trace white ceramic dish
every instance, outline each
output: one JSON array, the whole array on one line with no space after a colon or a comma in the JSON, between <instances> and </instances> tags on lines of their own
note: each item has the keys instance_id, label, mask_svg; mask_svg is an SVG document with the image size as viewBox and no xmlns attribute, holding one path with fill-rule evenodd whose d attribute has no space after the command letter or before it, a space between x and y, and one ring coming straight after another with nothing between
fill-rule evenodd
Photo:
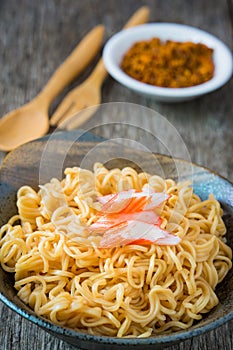
<instances>
[{"instance_id":1,"label":"white ceramic dish","mask_svg":"<svg viewBox=\"0 0 233 350\"><path fill-rule=\"evenodd\" d=\"M232 54L228 47L221 41L214 36L197 28L179 24L169 23L149 23L124 30L114 35L106 44L103 53L103 57L106 68L112 77L125 86L141 94L149 95L157 100L168 102L179 102L195 98L215 90L219 88L223 85L231 78L233 70L233 63ZM142 83L132 78L122 71L120 66L123 56L130 47L136 42L153 38L158 37L163 40L186 41L191 41L197 43L202 43L215 50L213 56L215 67L214 77L210 80L202 84L191 87L183 88L166 88L153 86L148 84Z\"/></svg>"}]
</instances>

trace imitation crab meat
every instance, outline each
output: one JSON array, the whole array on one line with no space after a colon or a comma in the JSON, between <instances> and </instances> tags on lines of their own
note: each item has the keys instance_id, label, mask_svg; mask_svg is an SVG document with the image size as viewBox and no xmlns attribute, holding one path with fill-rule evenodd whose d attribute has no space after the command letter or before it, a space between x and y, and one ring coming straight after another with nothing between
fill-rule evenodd
<instances>
[{"instance_id":1,"label":"imitation crab meat","mask_svg":"<svg viewBox=\"0 0 233 350\"><path fill-rule=\"evenodd\" d=\"M138 221L130 220L124 226L122 225L113 228L106 231L103 236L100 245L101 248L111 248L117 246L129 244L147 244L154 243L160 245L174 245L180 243L180 238L171 234L166 231L161 229L159 226Z\"/></svg>"},{"instance_id":2,"label":"imitation crab meat","mask_svg":"<svg viewBox=\"0 0 233 350\"><path fill-rule=\"evenodd\" d=\"M175 245L180 242L180 238L168 232L160 227L163 221L161 217L155 213L155 209L169 199L171 196L163 192L157 193L148 188L141 191L137 191L133 189L103 196L97 198L102 207L98 215L97 221L90 226L89 229L103 234L100 244L100 248L111 248L128 244L150 244L152 243L160 245Z\"/></svg>"}]
</instances>

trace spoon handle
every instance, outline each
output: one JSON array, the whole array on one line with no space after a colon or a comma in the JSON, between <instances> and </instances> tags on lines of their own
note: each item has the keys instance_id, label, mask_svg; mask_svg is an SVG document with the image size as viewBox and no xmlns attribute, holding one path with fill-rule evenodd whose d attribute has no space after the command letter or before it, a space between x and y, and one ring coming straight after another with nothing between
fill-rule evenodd
<instances>
[{"instance_id":1,"label":"spoon handle","mask_svg":"<svg viewBox=\"0 0 233 350\"><path fill-rule=\"evenodd\" d=\"M144 7L139 8L130 18L124 26L123 29L126 29L137 25L146 23L148 21L150 12L149 8L146 6L142 6ZM102 58L101 57L91 75L88 77L88 81L95 81L95 84L101 86L103 82L106 78L108 74L106 69Z\"/></svg>"},{"instance_id":2,"label":"spoon handle","mask_svg":"<svg viewBox=\"0 0 233 350\"><path fill-rule=\"evenodd\" d=\"M144 6L140 8L132 15L123 28L124 29L125 29L136 26L137 25L143 24L147 22L148 22L150 13L149 7L145 6Z\"/></svg>"},{"instance_id":3,"label":"spoon handle","mask_svg":"<svg viewBox=\"0 0 233 350\"><path fill-rule=\"evenodd\" d=\"M36 98L41 101L48 106L59 93L86 67L95 56L101 47L104 31L104 26L98 25L87 34L73 51L66 59L58 68L54 73L46 85Z\"/></svg>"}]
</instances>

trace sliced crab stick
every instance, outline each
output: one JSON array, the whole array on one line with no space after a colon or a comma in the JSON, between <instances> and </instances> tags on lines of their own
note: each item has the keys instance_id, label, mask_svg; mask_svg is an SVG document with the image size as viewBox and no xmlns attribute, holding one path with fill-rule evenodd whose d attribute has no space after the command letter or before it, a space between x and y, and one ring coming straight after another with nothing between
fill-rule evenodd
<instances>
[{"instance_id":1,"label":"sliced crab stick","mask_svg":"<svg viewBox=\"0 0 233 350\"><path fill-rule=\"evenodd\" d=\"M100 248L111 248L123 245L135 243L135 242L139 241L139 242L161 244L159 243L170 245L175 245L180 242L180 238L167 232L156 225L150 224L141 221L131 220L124 225L119 225L108 230L104 234L101 240L100 244Z\"/></svg>"},{"instance_id":2,"label":"sliced crab stick","mask_svg":"<svg viewBox=\"0 0 233 350\"><path fill-rule=\"evenodd\" d=\"M135 220L144 222L150 224L154 224L161 225L162 221L162 220L159 215L157 215L154 211L150 210L146 211L143 211L131 213L127 213L123 212L117 214L113 214L100 216L98 220L90 226L91 231L92 230L100 230L100 231L108 229L125 222Z\"/></svg>"},{"instance_id":3,"label":"sliced crab stick","mask_svg":"<svg viewBox=\"0 0 233 350\"><path fill-rule=\"evenodd\" d=\"M118 213L124 210L126 212L133 212L142 210L149 210L159 206L159 205L165 201L170 197L168 194L161 192L162 193L157 193L149 191L145 191L137 192L133 189L124 191L114 194L106 195L107 196L98 197L97 200L102 204L101 213Z\"/></svg>"}]
</instances>

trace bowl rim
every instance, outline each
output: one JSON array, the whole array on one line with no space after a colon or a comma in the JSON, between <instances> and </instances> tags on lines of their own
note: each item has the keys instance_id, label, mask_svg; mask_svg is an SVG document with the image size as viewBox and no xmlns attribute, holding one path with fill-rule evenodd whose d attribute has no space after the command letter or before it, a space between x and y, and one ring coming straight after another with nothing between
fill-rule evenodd
<instances>
[{"instance_id":1,"label":"bowl rim","mask_svg":"<svg viewBox=\"0 0 233 350\"><path fill-rule=\"evenodd\" d=\"M233 310L227 314L200 326L196 323L195 328L183 330L174 333L157 335L146 338L120 338L114 337L93 335L56 324L42 317L37 316L33 310L32 310L15 295L19 302L25 307L23 308L17 305L14 301L10 300L0 290L0 300L7 306L21 316L47 331L51 333L56 333L59 338L59 336L72 337L78 340L88 341L92 343L111 345L146 345L167 344L183 340L206 333L220 326L229 321L233 318ZM214 175L226 182L233 188L233 183L223 176L214 171L213 170L193 162L178 158L174 158L178 161L184 162L193 165L198 168ZM159 153L154 153L155 156L162 157L168 159L174 159L171 156ZM10 156L15 151L8 153L8 157L4 159L3 167L5 167ZM48 140L49 135L32 142L34 143ZM58 132L58 138L68 134L67 132ZM31 142L16 149L22 148L26 145L31 144ZM2 169L1 165L0 172Z\"/></svg>"},{"instance_id":2,"label":"bowl rim","mask_svg":"<svg viewBox=\"0 0 233 350\"><path fill-rule=\"evenodd\" d=\"M73 337L73 338L98 344L115 345L144 345L169 344L185 340L204 334L221 326L233 318L233 311L226 315L200 327L194 329L190 329L182 330L172 333L166 335L162 334L156 335L150 337L142 338L121 338L105 336L93 335L56 324L42 317L37 316L26 304L28 311L20 308L6 297L0 291L0 301L1 301L12 310L29 321L43 329L53 334L54 332L60 336Z\"/></svg>"},{"instance_id":3,"label":"bowl rim","mask_svg":"<svg viewBox=\"0 0 233 350\"><path fill-rule=\"evenodd\" d=\"M122 84L133 90L150 95L172 98L180 98L195 97L216 90L226 83L231 78L233 71L233 59L231 51L226 44L215 36L199 28L183 24L164 22L159 23L149 23L140 25L120 31L111 37L107 42L103 51L103 59L107 70L112 77ZM215 73L212 79L204 83L190 87L178 88L169 88L156 86L143 83L127 75L119 66L117 60L121 54L121 60L123 55L132 44L138 41L151 38L156 36L160 37L161 34L156 34L156 31L163 31L165 35L166 39L181 41L185 41L190 40L194 42L202 42L208 46L215 49L214 53ZM174 40L174 31L177 32L188 38L182 40L178 37ZM221 58L224 62L224 65L219 65L220 61L216 57L216 53L221 52ZM121 49L122 45L127 41L127 50ZM151 33L155 30L155 34ZM190 38L192 34L194 38Z\"/></svg>"}]
</instances>

